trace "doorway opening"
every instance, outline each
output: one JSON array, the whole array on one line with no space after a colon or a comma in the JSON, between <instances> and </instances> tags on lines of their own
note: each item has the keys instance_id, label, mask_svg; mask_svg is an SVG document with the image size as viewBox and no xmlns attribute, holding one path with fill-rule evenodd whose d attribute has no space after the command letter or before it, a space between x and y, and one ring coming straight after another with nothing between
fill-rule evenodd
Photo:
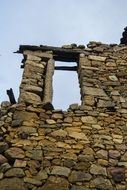
<instances>
[{"instance_id":1,"label":"doorway opening","mask_svg":"<svg viewBox=\"0 0 127 190\"><path fill-rule=\"evenodd\" d=\"M78 79L77 68L77 63L75 62L63 62L55 61L55 70L53 78L53 105L55 109L58 109L67 110L70 104L76 103L80 104L80 91Z\"/></svg>"}]
</instances>

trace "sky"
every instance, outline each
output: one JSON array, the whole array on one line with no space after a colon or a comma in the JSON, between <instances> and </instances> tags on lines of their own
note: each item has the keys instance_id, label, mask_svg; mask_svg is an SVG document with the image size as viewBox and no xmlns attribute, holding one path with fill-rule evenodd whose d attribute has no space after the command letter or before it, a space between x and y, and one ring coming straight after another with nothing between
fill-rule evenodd
<instances>
[{"instance_id":1,"label":"sky","mask_svg":"<svg viewBox=\"0 0 127 190\"><path fill-rule=\"evenodd\" d=\"M22 75L22 71L20 68L22 58L23 58L21 54L16 54L12 52L18 51L19 45L44 45L61 46L65 44L69 44L73 43L86 45L90 41L100 41L104 43L110 44L115 43L119 44L122 33L125 26L127 26L127 1L125 0L2 0L0 2L0 65L1 63L0 72L0 102L9 100L6 94L6 90L12 88L14 92L16 99L18 99L19 93L19 87L21 80ZM56 71L54 75L54 83L53 81L54 95L53 103L55 106L55 108L67 109L68 105L74 103L80 103L80 93L77 76L76 72L64 72Z\"/></svg>"}]
</instances>

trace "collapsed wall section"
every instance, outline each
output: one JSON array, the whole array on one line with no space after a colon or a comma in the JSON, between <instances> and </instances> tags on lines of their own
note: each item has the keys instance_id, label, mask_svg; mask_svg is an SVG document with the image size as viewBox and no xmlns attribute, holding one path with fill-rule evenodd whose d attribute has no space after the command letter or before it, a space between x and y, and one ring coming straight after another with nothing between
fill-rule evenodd
<instances>
[{"instance_id":1,"label":"collapsed wall section","mask_svg":"<svg viewBox=\"0 0 127 190\"><path fill-rule=\"evenodd\" d=\"M60 51L64 51L64 56L62 53L62 59L66 59L65 52L71 51L69 59L71 62L74 55L78 65L77 69L80 83L82 105L75 104L71 105L67 111L48 109L44 109L43 105L44 95L42 96L36 91L30 91L25 87L26 83L21 82L21 93L19 99L19 103L11 106L3 103L0 112L0 187L4 190L10 189L15 190L54 190L58 189L65 190L94 190L98 189L107 190L123 190L127 188L127 99L127 47L122 45L107 45L93 42L88 45L88 48L72 46L67 47ZM45 63L42 74L44 84L46 79L46 69L49 61L58 58L58 52L52 51L51 56ZM40 97L39 101L35 97L34 101L30 101L23 97L23 93L31 93ZM31 77L39 73L34 70L33 74L27 75L23 74L23 78ZM45 84L43 86L41 94L45 92ZM32 72L30 63L28 71ZM37 80L36 83L31 84L38 87ZM42 59L35 64L41 64ZM27 67L27 63L24 69L24 74ZM37 52L32 50L32 54ZM50 71L50 80L52 75ZM79 59L76 58L78 54ZM51 87L51 83L48 85Z\"/></svg>"}]
</instances>

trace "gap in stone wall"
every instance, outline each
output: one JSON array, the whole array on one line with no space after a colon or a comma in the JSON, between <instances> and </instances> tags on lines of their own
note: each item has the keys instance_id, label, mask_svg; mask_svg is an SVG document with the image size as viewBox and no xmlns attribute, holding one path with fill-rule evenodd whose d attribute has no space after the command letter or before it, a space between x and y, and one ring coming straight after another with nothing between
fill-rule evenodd
<instances>
[{"instance_id":1,"label":"gap in stone wall","mask_svg":"<svg viewBox=\"0 0 127 190\"><path fill-rule=\"evenodd\" d=\"M78 77L78 73L75 71L66 71L56 70L54 71L53 82L53 105L55 109L59 109L66 110L68 109L70 104L76 103L80 104L80 91ZM77 66L77 63L75 62L63 62L55 61L55 66L66 66L70 67Z\"/></svg>"}]
</instances>

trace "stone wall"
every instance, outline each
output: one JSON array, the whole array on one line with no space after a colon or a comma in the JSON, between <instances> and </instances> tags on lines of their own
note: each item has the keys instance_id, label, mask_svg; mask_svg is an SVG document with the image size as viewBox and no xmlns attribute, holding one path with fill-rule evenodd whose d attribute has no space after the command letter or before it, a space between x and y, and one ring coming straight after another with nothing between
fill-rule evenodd
<instances>
[{"instance_id":1,"label":"stone wall","mask_svg":"<svg viewBox=\"0 0 127 190\"><path fill-rule=\"evenodd\" d=\"M52 104L52 78L54 67L54 51L32 51L28 49L23 52L24 56L24 67L23 79L21 83L20 90L19 103L12 105L6 102L1 103L0 118L0 189L5 190L54 190L58 189L63 190L94 190L98 189L107 190L127 190L127 97L127 46L121 45L107 45L99 43L91 42L86 49L84 46L64 46L63 51L67 51L71 50L71 53L78 53L77 66L82 101L81 105L75 104L70 105L68 111L54 110L52 105L44 107L48 103Z\"/></svg>"}]
</instances>

